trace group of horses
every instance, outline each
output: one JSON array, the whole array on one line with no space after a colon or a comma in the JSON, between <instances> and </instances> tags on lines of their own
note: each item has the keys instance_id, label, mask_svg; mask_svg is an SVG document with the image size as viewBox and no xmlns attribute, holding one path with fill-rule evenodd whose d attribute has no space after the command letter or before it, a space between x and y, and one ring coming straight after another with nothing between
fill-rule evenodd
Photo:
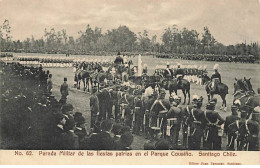
<instances>
[{"instance_id":1,"label":"group of horses","mask_svg":"<svg viewBox=\"0 0 260 168\"><path fill-rule=\"evenodd\" d=\"M129 76L126 78L135 85L141 85L144 89L150 86L154 89L158 88L158 92L162 88L168 90L170 95L174 92L177 95L178 90L181 90L184 96L184 100L183 104L186 104L186 99L188 99L187 104L190 104L190 83L187 79L183 79L179 82L176 78L168 79L156 74L150 76L146 74L139 76L130 76L132 70L131 68L132 62L129 62L127 67L123 64L116 65L112 65L104 68L99 64L81 64L78 69L75 73L75 81L77 81L77 88L80 89L80 82L82 81L84 85L83 91L87 90L89 92L93 86L97 86L98 90L103 88L99 87L105 82L103 81L107 79L110 87L116 83L116 79L120 79L122 82L122 73L126 71ZM258 104L254 102L260 101L254 98L255 93L251 84L250 79L242 78L244 79L235 79L234 88L234 100L238 99L243 107L244 108L249 108L249 106L251 110L257 105L248 105L245 103L250 102ZM225 111L227 110L226 96L228 93L229 88L226 84L222 83L217 84L216 89L213 91L211 87L211 82L209 77L204 79L205 88L208 98L208 102L216 94L220 96L222 100L222 104L221 108ZM111 75L111 70L113 67L116 68L116 74Z\"/></svg>"}]
</instances>

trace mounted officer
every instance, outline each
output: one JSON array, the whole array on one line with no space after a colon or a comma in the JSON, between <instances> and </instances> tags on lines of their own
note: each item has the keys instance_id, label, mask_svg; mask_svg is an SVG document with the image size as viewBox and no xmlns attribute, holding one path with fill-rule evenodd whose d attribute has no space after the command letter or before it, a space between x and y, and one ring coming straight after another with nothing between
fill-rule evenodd
<instances>
[{"instance_id":1,"label":"mounted officer","mask_svg":"<svg viewBox=\"0 0 260 168\"><path fill-rule=\"evenodd\" d=\"M168 80L172 79L173 77L173 72L171 68L170 70L170 65L168 61L166 64L167 66L165 70L164 69L164 73L163 76Z\"/></svg>"},{"instance_id":2,"label":"mounted officer","mask_svg":"<svg viewBox=\"0 0 260 168\"><path fill-rule=\"evenodd\" d=\"M120 54L120 52L118 52L117 56L114 62L116 64L124 64L124 61Z\"/></svg>"},{"instance_id":3,"label":"mounted officer","mask_svg":"<svg viewBox=\"0 0 260 168\"><path fill-rule=\"evenodd\" d=\"M175 76L177 80L179 86L181 84L181 80L182 80L185 74L184 75L184 71L185 70L181 69L181 65L179 64L177 64L177 69L175 75Z\"/></svg>"},{"instance_id":4,"label":"mounted officer","mask_svg":"<svg viewBox=\"0 0 260 168\"><path fill-rule=\"evenodd\" d=\"M213 68L214 72L211 77L211 83L212 81L211 86L211 92L216 92L217 90L217 86L220 82L221 84L221 76L219 72L218 73L219 64L215 64Z\"/></svg>"}]
</instances>

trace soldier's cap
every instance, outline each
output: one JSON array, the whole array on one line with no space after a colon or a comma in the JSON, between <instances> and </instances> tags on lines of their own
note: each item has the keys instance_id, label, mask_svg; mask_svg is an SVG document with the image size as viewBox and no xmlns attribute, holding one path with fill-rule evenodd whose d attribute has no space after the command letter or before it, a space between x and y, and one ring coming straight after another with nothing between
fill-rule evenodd
<instances>
[{"instance_id":1,"label":"soldier's cap","mask_svg":"<svg viewBox=\"0 0 260 168\"><path fill-rule=\"evenodd\" d=\"M73 111L73 105L69 104L64 104L66 105L63 105L61 109L62 113L67 113L65 112Z\"/></svg>"},{"instance_id":2,"label":"soldier's cap","mask_svg":"<svg viewBox=\"0 0 260 168\"><path fill-rule=\"evenodd\" d=\"M163 139L158 141L155 143L155 150L169 150L170 146L169 142L167 140Z\"/></svg>"},{"instance_id":3,"label":"soldier's cap","mask_svg":"<svg viewBox=\"0 0 260 168\"><path fill-rule=\"evenodd\" d=\"M76 118L82 116L82 113L80 112L75 112L74 116L73 114L74 118Z\"/></svg>"},{"instance_id":4,"label":"soldier's cap","mask_svg":"<svg viewBox=\"0 0 260 168\"><path fill-rule=\"evenodd\" d=\"M60 112L55 114L55 118L58 123L60 121L64 118L66 117L61 113Z\"/></svg>"},{"instance_id":5,"label":"soldier's cap","mask_svg":"<svg viewBox=\"0 0 260 168\"><path fill-rule=\"evenodd\" d=\"M210 102L206 104L207 109L208 108L215 107L216 103L215 105L215 102Z\"/></svg>"},{"instance_id":6,"label":"soldier's cap","mask_svg":"<svg viewBox=\"0 0 260 168\"><path fill-rule=\"evenodd\" d=\"M120 140L120 141L125 147L129 147L132 143L134 138L131 132L127 132L123 134L122 133Z\"/></svg>"},{"instance_id":7,"label":"soldier's cap","mask_svg":"<svg viewBox=\"0 0 260 168\"><path fill-rule=\"evenodd\" d=\"M117 124L114 124L111 132L112 132L116 135L120 135L121 134L122 126L120 123L115 123Z\"/></svg>"},{"instance_id":8,"label":"soldier's cap","mask_svg":"<svg viewBox=\"0 0 260 168\"><path fill-rule=\"evenodd\" d=\"M216 105L217 101L217 98L213 98L209 101L212 102L214 102Z\"/></svg>"},{"instance_id":9,"label":"soldier's cap","mask_svg":"<svg viewBox=\"0 0 260 168\"><path fill-rule=\"evenodd\" d=\"M199 96L197 95L193 95L192 98L193 101L195 101L199 99Z\"/></svg>"},{"instance_id":10,"label":"soldier's cap","mask_svg":"<svg viewBox=\"0 0 260 168\"><path fill-rule=\"evenodd\" d=\"M166 94L166 93L165 89L161 89L160 92L160 94Z\"/></svg>"},{"instance_id":11,"label":"soldier's cap","mask_svg":"<svg viewBox=\"0 0 260 168\"><path fill-rule=\"evenodd\" d=\"M233 105L232 104L231 109L237 109L239 108L235 105Z\"/></svg>"},{"instance_id":12,"label":"soldier's cap","mask_svg":"<svg viewBox=\"0 0 260 168\"><path fill-rule=\"evenodd\" d=\"M64 77L64 81L67 81L67 77Z\"/></svg>"},{"instance_id":13,"label":"soldier's cap","mask_svg":"<svg viewBox=\"0 0 260 168\"><path fill-rule=\"evenodd\" d=\"M80 117L74 118L74 119L77 124L82 124L86 123L85 118L82 116L78 116Z\"/></svg>"},{"instance_id":14,"label":"soldier's cap","mask_svg":"<svg viewBox=\"0 0 260 168\"><path fill-rule=\"evenodd\" d=\"M255 107L252 114L259 114L260 112L260 106L256 106L258 107Z\"/></svg>"}]
</instances>

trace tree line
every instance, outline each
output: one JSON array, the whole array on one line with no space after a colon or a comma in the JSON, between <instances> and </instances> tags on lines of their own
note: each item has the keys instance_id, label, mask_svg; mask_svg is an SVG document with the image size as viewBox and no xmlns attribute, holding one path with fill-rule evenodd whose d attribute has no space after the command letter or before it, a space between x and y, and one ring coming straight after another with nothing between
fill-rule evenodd
<instances>
[{"instance_id":1,"label":"tree line","mask_svg":"<svg viewBox=\"0 0 260 168\"><path fill-rule=\"evenodd\" d=\"M226 46L216 40L210 31L208 27L204 27L201 35L195 30L190 30L184 27L183 29L178 29L177 25L164 29L163 33L161 37L161 42L158 42L157 35L150 36L148 31L139 32L136 34L126 26L122 25L115 29L109 30L103 33L101 28L97 27L93 28L88 24L85 30L78 31L78 37L75 37L68 35L65 29L59 30L58 31L53 28L49 29L45 28L42 38L36 39L32 36L23 41L19 40L12 40L11 27L8 20L5 20L1 26L0 24L0 50L3 52L17 52L40 53L60 53L83 54L93 54L115 52L121 51L122 52L162 53L191 54L205 54L228 55L251 55L259 57L260 53L260 48L258 42L248 44L244 43L239 43L235 45L228 45Z\"/></svg>"}]
</instances>

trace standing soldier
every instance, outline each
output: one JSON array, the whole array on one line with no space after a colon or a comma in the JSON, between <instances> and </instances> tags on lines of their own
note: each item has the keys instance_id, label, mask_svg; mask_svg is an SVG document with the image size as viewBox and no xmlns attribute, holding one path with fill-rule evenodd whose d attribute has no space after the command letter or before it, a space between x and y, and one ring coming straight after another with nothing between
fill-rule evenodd
<instances>
[{"instance_id":1,"label":"standing soldier","mask_svg":"<svg viewBox=\"0 0 260 168\"><path fill-rule=\"evenodd\" d=\"M226 117L226 120L224 126L224 131L227 135L228 139L227 150L235 150L234 146L236 138L237 138L237 136L233 131L229 131L229 126L233 123L240 120L240 117L238 115L238 107L234 105L233 106L232 104L231 109L232 114Z\"/></svg>"},{"instance_id":2,"label":"standing soldier","mask_svg":"<svg viewBox=\"0 0 260 168\"><path fill-rule=\"evenodd\" d=\"M97 90L97 88L95 85L92 90L92 94L90 98L90 105L91 115L91 119L90 128L93 130L97 128L94 128L95 124L98 119L99 113L99 100L96 94Z\"/></svg>"},{"instance_id":3,"label":"standing soldier","mask_svg":"<svg viewBox=\"0 0 260 168\"><path fill-rule=\"evenodd\" d=\"M182 117L182 109L179 107L178 106L181 101L180 102L180 97L179 97L175 95L173 98L172 95L169 99L171 104L170 103L171 107L167 114L167 133L169 137L170 135L170 140L172 144L172 148L175 149L176 149L177 145L178 145L179 133L181 127Z\"/></svg>"},{"instance_id":4,"label":"standing soldier","mask_svg":"<svg viewBox=\"0 0 260 168\"><path fill-rule=\"evenodd\" d=\"M60 88L60 92L62 96L61 97L60 102L64 104L66 103L67 97L69 94L68 90L67 77L64 77L64 82L61 86Z\"/></svg>"},{"instance_id":5,"label":"standing soldier","mask_svg":"<svg viewBox=\"0 0 260 168\"><path fill-rule=\"evenodd\" d=\"M143 117L144 117L143 104L141 98L141 91L137 90L135 92L136 97L135 95L134 102L134 126L133 133L136 133L134 134L138 135L140 134L140 130L142 125Z\"/></svg>"},{"instance_id":6,"label":"standing soldier","mask_svg":"<svg viewBox=\"0 0 260 168\"><path fill-rule=\"evenodd\" d=\"M52 93L53 84L52 79L52 74L49 74L49 77L47 81L47 94L51 95Z\"/></svg>"},{"instance_id":7,"label":"standing soldier","mask_svg":"<svg viewBox=\"0 0 260 168\"><path fill-rule=\"evenodd\" d=\"M260 110L260 106L256 106L258 107L255 107L253 112L252 115L252 119L248 120L248 122L246 122L246 127L249 133L249 144L248 151L258 151L259 149L259 118Z\"/></svg>"},{"instance_id":8,"label":"standing soldier","mask_svg":"<svg viewBox=\"0 0 260 168\"><path fill-rule=\"evenodd\" d=\"M206 122L207 128L206 126L205 132L204 147L205 147L210 150L221 150L221 140L222 136L220 130L221 132L221 125L226 121L215 111L215 107L216 103L211 101L206 106L206 110L204 111L204 115Z\"/></svg>"},{"instance_id":9,"label":"standing soldier","mask_svg":"<svg viewBox=\"0 0 260 168\"><path fill-rule=\"evenodd\" d=\"M153 105L152 105L150 110L151 112L152 121L151 123L151 127L159 127L161 129L162 135L164 138L166 135L167 119L166 117L167 113L170 108L170 104L169 101L166 100L165 97L166 94L165 89L161 89L159 98L158 99L154 101Z\"/></svg>"},{"instance_id":10,"label":"standing soldier","mask_svg":"<svg viewBox=\"0 0 260 168\"><path fill-rule=\"evenodd\" d=\"M142 75L143 73L143 75L147 75L148 71L147 66L147 64L144 64L143 69Z\"/></svg>"},{"instance_id":11,"label":"standing soldier","mask_svg":"<svg viewBox=\"0 0 260 168\"><path fill-rule=\"evenodd\" d=\"M202 149L201 148L201 143L202 141L205 124L206 123L203 111L201 109L203 99L202 95L201 97L196 96L196 101L194 101L194 105L192 109L190 110L190 114L188 120L188 124L190 128L189 143L188 145L189 149L196 150Z\"/></svg>"}]
</instances>

